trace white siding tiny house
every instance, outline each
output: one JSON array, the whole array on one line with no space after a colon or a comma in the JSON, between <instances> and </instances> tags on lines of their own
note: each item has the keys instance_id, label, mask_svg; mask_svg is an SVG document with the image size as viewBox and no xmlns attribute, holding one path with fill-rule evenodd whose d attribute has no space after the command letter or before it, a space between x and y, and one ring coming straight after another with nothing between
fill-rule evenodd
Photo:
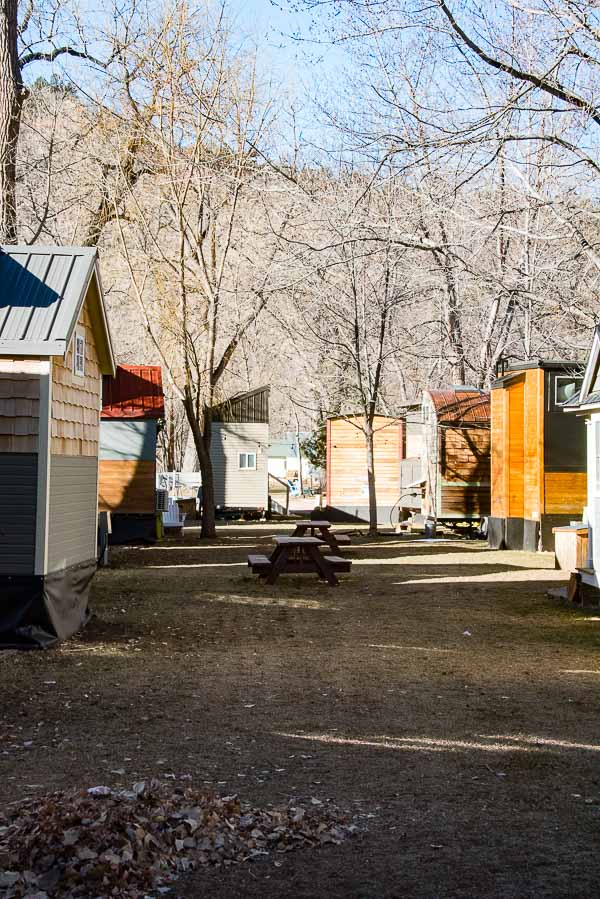
<instances>
[{"instance_id":1,"label":"white siding tiny house","mask_svg":"<svg viewBox=\"0 0 600 899\"><path fill-rule=\"evenodd\" d=\"M218 508L267 509L268 501L268 454L269 424L244 422L236 423L214 422L212 426L211 443L211 455L215 484L215 503Z\"/></svg>"},{"instance_id":2,"label":"white siding tiny house","mask_svg":"<svg viewBox=\"0 0 600 899\"><path fill-rule=\"evenodd\" d=\"M588 530L588 546L587 559L584 566L578 570L580 597L585 600L587 595L591 601L598 602L600 598L600 324L596 327L581 389L564 403L563 409L572 414L585 416L587 427L587 505L583 512L583 518Z\"/></svg>"},{"instance_id":3,"label":"white siding tiny house","mask_svg":"<svg viewBox=\"0 0 600 899\"><path fill-rule=\"evenodd\" d=\"M211 438L211 456L214 477L215 503L217 510L236 509L249 511L266 509L268 505L268 454L269 442L268 387L263 387L232 398L213 408Z\"/></svg>"}]
</instances>

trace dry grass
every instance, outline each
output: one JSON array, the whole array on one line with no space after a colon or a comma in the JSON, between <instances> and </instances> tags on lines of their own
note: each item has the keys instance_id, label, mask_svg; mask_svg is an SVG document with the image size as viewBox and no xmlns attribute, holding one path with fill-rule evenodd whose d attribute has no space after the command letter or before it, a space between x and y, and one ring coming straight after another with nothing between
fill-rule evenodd
<instances>
[{"instance_id":1,"label":"dry grass","mask_svg":"<svg viewBox=\"0 0 600 899\"><path fill-rule=\"evenodd\" d=\"M568 610L547 601L545 590L563 579L548 556L492 552L474 542L426 543L398 538L358 539L349 551L355 565L336 590L307 577L286 578L268 588L249 575L244 558L255 546L270 544L274 526L229 527L214 544L199 544L196 533L152 549L114 551L113 568L99 572L94 585L94 619L83 634L51 652L0 655L3 689L0 751L3 801L70 786L119 785L153 775L242 794L252 802L281 804L292 797L332 798L370 827L360 842L285 859L281 867L260 863L234 871L201 873L175 891L181 897L415 897L589 897L597 893L600 843L600 613Z\"/></svg>"}]
</instances>

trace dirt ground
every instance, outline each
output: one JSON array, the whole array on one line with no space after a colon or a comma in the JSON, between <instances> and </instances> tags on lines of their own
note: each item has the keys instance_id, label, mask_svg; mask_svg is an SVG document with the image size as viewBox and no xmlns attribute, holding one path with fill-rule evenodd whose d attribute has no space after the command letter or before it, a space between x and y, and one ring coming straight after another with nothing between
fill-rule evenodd
<instances>
[{"instance_id":1,"label":"dirt ground","mask_svg":"<svg viewBox=\"0 0 600 899\"><path fill-rule=\"evenodd\" d=\"M285 526L223 526L216 542L199 544L197 530L153 548L114 550L112 568L99 571L93 587L93 619L80 636L49 652L0 653L0 800L5 802L67 786L128 785L144 777L181 778L263 804L330 798L353 814L365 832L341 846L287 854L278 868L273 859L232 869L203 871L177 883L177 897L312 897L376 899L383 897L508 897L595 897L600 891L600 611L567 609L546 599L546 589L565 580L550 556L490 551L478 542L422 542L401 537L357 538L348 553L355 564L334 589L309 576L284 577L273 588L259 584L246 567L246 554L259 545L264 549Z\"/></svg>"}]
</instances>

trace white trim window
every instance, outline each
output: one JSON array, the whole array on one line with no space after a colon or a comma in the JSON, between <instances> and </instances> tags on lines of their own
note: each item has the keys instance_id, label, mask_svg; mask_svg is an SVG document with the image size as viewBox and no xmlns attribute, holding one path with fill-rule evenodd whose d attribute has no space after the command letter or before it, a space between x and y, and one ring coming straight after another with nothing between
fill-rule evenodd
<instances>
[{"instance_id":1,"label":"white trim window","mask_svg":"<svg viewBox=\"0 0 600 899\"><path fill-rule=\"evenodd\" d=\"M73 371L76 376L85 377L85 332L77 330L74 337L73 362Z\"/></svg>"},{"instance_id":2,"label":"white trim window","mask_svg":"<svg viewBox=\"0 0 600 899\"><path fill-rule=\"evenodd\" d=\"M246 452L241 452L243 453L239 453L239 470L256 470L257 466L257 458L255 452L250 453Z\"/></svg>"}]
</instances>

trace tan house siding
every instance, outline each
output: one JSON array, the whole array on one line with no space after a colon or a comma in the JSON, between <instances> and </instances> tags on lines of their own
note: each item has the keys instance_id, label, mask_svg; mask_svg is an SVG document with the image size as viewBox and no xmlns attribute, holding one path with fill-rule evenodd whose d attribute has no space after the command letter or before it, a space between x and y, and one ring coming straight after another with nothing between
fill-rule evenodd
<instances>
[{"instance_id":1,"label":"tan house siding","mask_svg":"<svg viewBox=\"0 0 600 899\"><path fill-rule=\"evenodd\" d=\"M0 453L36 453L38 449L38 432L40 381L40 362L36 360L2 358L0 362Z\"/></svg>"},{"instance_id":2,"label":"tan house siding","mask_svg":"<svg viewBox=\"0 0 600 899\"><path fill-rule=\"evenodd\" d=\"M87 299L82 309L68 352L64 358L54 356L52 368L52 428L51 453L72 456L98 456L102 379L94 337L87 308ZM85 334L85 377L80 377L74 374L73 358L76 330L83 330Z\"/></svg>"},{"instance_id":3,"label":"tan house siding","mask_svg":"<svg viewBox=\"0 0 600 899\"><path fill-rule=\"evenodd\" d=\"M84 456L52 455L50 462L49 519L47 572L60 570L72 565L94 559L96 555L98 464L96 457Z\"/></svg>"},{"instance_id":4,"label":"tan house siding","mask_svg":"<svg viewBox=\"0 0 600 899\"><path fill-rule=\"evenodd\" d=\"M210 452L213 469L215 506L254 508L266 508L268 501L268 457L269 427L268 423L250 422L213 422ZM256 453L256 469L239 469L239 453Z\"/></svg>"}]
</instances>

